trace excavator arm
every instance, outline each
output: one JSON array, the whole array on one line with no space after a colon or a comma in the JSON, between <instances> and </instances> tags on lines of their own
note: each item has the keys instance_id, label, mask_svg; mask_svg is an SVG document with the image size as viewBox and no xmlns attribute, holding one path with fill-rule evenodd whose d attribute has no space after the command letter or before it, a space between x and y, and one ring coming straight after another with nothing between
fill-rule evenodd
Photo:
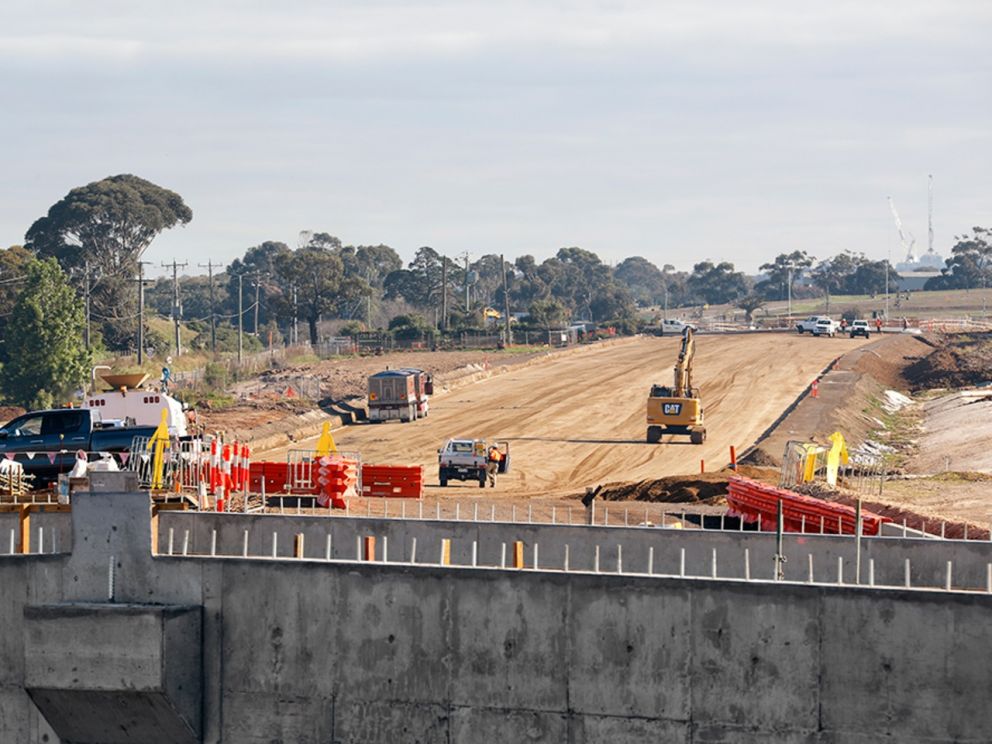
<instances>
[{"instance_id":1,"label":"excavator arm","mask_svg":"<svg viewBox=\"0 0 992 744\"><path fill-rule=\"evenodd\" d=\"M687 327L683 330L682 343L677 363L674 369L674 397L693 397L692 380L692 361L694 356L695 346L693 331L692 327Z\"/></svg>"}]
</instances>

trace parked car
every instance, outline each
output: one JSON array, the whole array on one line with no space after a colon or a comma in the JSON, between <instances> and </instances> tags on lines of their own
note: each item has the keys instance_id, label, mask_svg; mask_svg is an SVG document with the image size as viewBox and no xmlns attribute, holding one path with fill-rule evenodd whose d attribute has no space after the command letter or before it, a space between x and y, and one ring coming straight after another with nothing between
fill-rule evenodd
<instances>
[{"instance_id":1,"label":"parked car","mask_svg":"<svg viewBox=\"0 0 992 744\"><path fill-rule=\"evenodd\" d=\"M839 329L839 324L828 317L822 317L817 320L812 332L814 336L825 336L834 337Z\"/></svg>"},{"instance_id":2,"label":"parked car","mask_svg":"<svg viewBox=\"0 0 992 744\"><path fill-rule=\"evenodd\" d=\"M799 320L796 324L796 329L799 334L806 332L814 333L818 321L825 319L829 321L831 319L827 316L813 315L803 320Z\"/></svg>"},{"instance_id":3,"label":"parked car","mask_svg":"<svg viewBox=\"0 0 992 744\"><path fill-rule=\"evenodd\" d=\"M57 480L59 474L69 472L75 462L77 451L96 452L121 452L130 450L133 438L137 436L151 437L157 428L153 426L124 426L119 423L103 424L93 410L69 408L29 412L12 420L0 429L0 455L13 454L15 460L21 464L26 475L34 475L34 487L45 486Z\"/></svg>"},{"instance_id":4,"label":"parked car","mask_svg":"<svg viewBox=\"0 0 992 744\"><path fill-rule=\"evenodd\" d=\"M849 327L848 330L850 337L853 338L860 335L869 338L871 329L868 320L854 320Z\"/></svg>"}]
</instances>

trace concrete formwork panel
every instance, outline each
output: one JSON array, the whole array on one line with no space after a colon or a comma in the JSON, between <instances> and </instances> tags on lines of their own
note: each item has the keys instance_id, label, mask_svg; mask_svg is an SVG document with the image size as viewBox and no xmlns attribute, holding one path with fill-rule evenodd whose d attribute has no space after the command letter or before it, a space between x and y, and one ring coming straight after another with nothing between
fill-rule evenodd
<instances>
[{"instance_id":1,"label":"concrete formwork panel","mask_svg":"<svg viewBox=\"0 0 992 744\"><path fill-rule=\"evenodd\" d=\"M690 719L690 673L692 619L689 593L670 585L664 593L656 592L644 581L633 583L626 591L614 592L610 576L575 584L571 590L568 634L569 644L569 707L575 713L647 718L686 722Z\"/></svg>"},{"instance_id":2,"label":"concrete formwork panel","mask_svg":"<svg viewBox=\"0 0 992 744\"><path fill-rule=\"evenodd\" d=\"M726 724L731 727L744 727L756 732L815 731L819 728L818 711L819 644L818 595L815 589L720 583L695 585L692 595L692 716L694 721Z\"/></svg>"},{"instance_id":3,"label":"concrete formwork panel","mask_svg":"<svg viewBox=\"0 0 992 744\"><path fill-rule=\"evenodd\" d=\"M992 642L987 600L956 595L951 602L930 594L922 596L911 592L875 598L867 603L865 593L852 590L845 593L824 596L822 613L823 655L828 661L821 669L822 726L825 730L856 734L870 728L897 741L923 740L992 741L992 717L988 712L988 701L992 699Z\"/></svg>"},{"instance_id":4,"label":"concrete formwork panel","mask_svg":"<svg viewBox=\"0 0 992 744\"><path fill-rule=\"evenodd\" d=\"M567 684L567 642L568 582L561 576L516 575L482 570L464 573L451 593L451 703L456 706L539 710L565 713L568 709Z\"/></svg>"}]
</instances>

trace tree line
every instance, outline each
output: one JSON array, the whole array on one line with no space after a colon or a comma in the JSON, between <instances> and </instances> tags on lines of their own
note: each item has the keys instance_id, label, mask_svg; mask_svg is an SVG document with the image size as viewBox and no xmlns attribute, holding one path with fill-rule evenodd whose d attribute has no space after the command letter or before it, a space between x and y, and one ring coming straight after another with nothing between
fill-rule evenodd
<instances>
[{"instance_id":1,"label":"tree line","mask_svg":"<svg viewBox=\"0 0 992 744\"><path fill-rule=\"evenodd\" d=\"M278 241L262 241L225 266L210 264L210 272L180 277L177 293L170 277L142 282L148 311L179 319L196 334L186 342L193 347L231 350L239 320L252 344L298 340L300 325L312 344L318 343L321 320L341 320L345 331L388 329L401 334L436 329L441 332L485 327L487 317L507 308L524 322L549 329L577 320L611 324L626 332L636 330L640 308L655 307L673 311L692 306L729 304L751 313L769 301L826 294L880 294L900 280L891 265L848 251L820 260L801 250L781 254L761 266L757 281L736 269L732 262L698 261L688 272L635 255L611 266L590 250L567 246L540 262L532 255L447 256L428 246L419 247L406 265L394 249L383 244L347 245L329 232L302 232L295 248ZM28 359L23 342L56 334L46 348L59 351L59 369L77 370L88 365L88 349L135 350L139 278L143 273L145 250L162 231L189 223L194 215L179 194L133 175L113 176L73 189L28 228L23 245L0 251L0 383L8 397L27 398L13 389L38 387L24 365L39 365L38 359ZM942 275L928 282L926 289L988 287L992 265L992 231L978 227L958 239ZM57 397L69 382L52 372L41 396ZM170 347L166 335L145 328L146 345L164 352ZM71 337L86 341L77 348L63 348Z\"/></svg>"}]
</instances>

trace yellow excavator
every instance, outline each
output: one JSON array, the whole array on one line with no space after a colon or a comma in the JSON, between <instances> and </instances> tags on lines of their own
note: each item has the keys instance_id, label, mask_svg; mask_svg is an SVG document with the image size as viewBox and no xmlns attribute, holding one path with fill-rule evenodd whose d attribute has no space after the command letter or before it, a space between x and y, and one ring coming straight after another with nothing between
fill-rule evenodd
<instances>
[{"instance_id":1,"label":"yellow excavator","mask_svg":"<svg viewBox=\"0 0 992 744\"><path fill-rule=\"evenodd\" d=\"M703 425L703 412L698 390L692 386L692 362L695 350L694 330L690 327L683 329L681 348L674 371L674 387L652 385L647 403L647 443L659 443L664 433L688 435L692 444L702 444L706 437L706 430Z\"/></svg>"}]
</instances>

